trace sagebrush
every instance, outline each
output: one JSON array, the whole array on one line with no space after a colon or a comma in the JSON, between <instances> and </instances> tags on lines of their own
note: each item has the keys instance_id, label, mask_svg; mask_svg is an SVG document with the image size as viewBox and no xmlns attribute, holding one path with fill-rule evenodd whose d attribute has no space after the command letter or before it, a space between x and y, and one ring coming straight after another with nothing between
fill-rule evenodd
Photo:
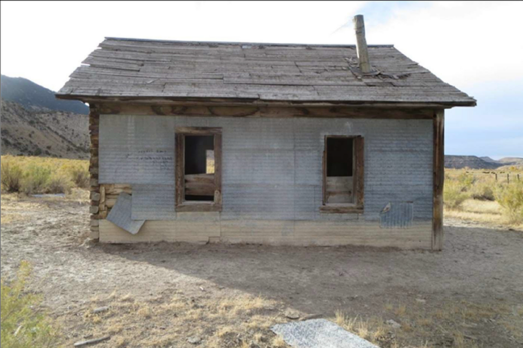
<instances>
[{"instance_id":1,"label":"sagebrush","mask_svg":"<svg viewBox=\"0 0 523 348\"><path fill-rule=\"evenodd\" d=\"M63 193L69 193L72 187L88 188L90 176L88 169L89 165L87 160L77 160L56 158L40 157L14 156L7 155L1 157L2 183L2 192L18 192L28 194Z\"/></svg>"},{"instance_id":2,"label":"sagebrush","mask_svg":"<svg viewBox=\"0 0 523 348\"><path fill-rule=\"evenodd\" d=\"M470 208L475 206L472 202L485 201L495 201L499 206L497 213L503 218L497 221L502 224L507 224L512 226L516 226L523 223L523 181L520 180L523 175L521 168L515 167L510 167L502 170L494 171L463 169L459 170L451 169L445 169L444 202L445 206L449 211L453 211L453 215L463 210L463 203L467 200L468 213L478 214L477 209L470 211Z\"/></svg>"},{"instance_id":3,"label":"sagebrush","mask_svg":"<svg viewBox=\"0 0 523 348\"><path fill-rule=\"evenodd\" d=\"M493 184L489 183L477 183L477 184L473 186L470 190L471 194L471 198L478 200L494 201L495 199L495 192L498 188L498 185Z\"/></svg>"},{"instance_id":4,"label":"sagebrush","mask_svg":"<svg viewBox=\"0 0 523 348\"><path fill-rule=\"evenodd\" d=\"M78 187L83 188L87 188L89 187L89 183L90 177L88 170L86 170L85 166L76 165L71 167L69 171L71 176L72 182Z\"/></svg>"},{"instance_id":5,"label":"sagebrush","mask_svg":"<svg viewBox=\"0 0 523 348\"><path fill-rule=\"evenodd\" d=\"M40 193L50 193L49 187L49 183L51 178L51 169L47 167L34 164L29 165L23 173L22 180L22 184L21 191L27 194Z\"/></svg>"},{"instance_id":6,"label":"sagebrush","mask_svg":"<svg viewBox=\"0 0 523 348\"><path fill-rule=\"evenodd\" d=\"M495 195L498 202L502 207L504 211L510 222L515 223L523 223L523 182L516 182L509 185L503 186L497 190Z\"/></svg>"},{"instance_id":7,"label":"sagebrush","mask_svg":"<svg viewBox=\"0 0 523 348\"><path fill-rule=\"evenodd\" d=\"M21 182L23 173L21 168L16 164L8 158L2 158L1 165L1 182L2 190L8 192L19 192L21 188Z\"/></svg>"},{"instance_id":8,"label":"sagebrush","mask_svg":"<svg viewBox=\"0 0 523 348\"><path fill-rule=\"evenodd\" d=\"M466 192L462 184L459 182L447 180L444 185L444 205L451 209L458 209L461 205L469 196Z\"/></svg>"}]
</instances>

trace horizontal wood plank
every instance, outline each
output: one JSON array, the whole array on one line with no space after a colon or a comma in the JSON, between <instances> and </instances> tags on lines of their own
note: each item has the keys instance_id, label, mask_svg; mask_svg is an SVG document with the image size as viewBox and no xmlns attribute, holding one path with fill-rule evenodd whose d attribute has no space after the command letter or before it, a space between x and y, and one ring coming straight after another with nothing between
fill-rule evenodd
<instances>
[{"instance_id":1,"label":"horizontal wood plank","mask_svg":"<svg viewBox=\"0 0 523 348\"><path fill-rule=\"evenodd\" d=\"M358 213L363 214L363 208L359 207L355 204L332 203L331 203L330 204L322 205L320 208L320 212L325 213L333 213L337 214L342 213Z\"/></svg>"},{"instance_id":2,"label":"horizontal wood plank","mask_svg":"<svg viewBox=\"0 0 523 348\"><path fill-rule=\"evenodd\" d=\"M326 195L326 203L353 203L354 198L353 191L353 177L326 177L327 190Z\"/></svg>"},{"instance_id":3,"label":"horizontal wood plank","mask_svg":"<svg viewBox=\"0 0 523 348\"><path fill-rule=\"evenodd\" d=\"M397 247L407 249L431 249L431 222L417 223L406 229L384 229L376 222L369 222L358 218L359 214L354 214L354 220L348 221L292 221L270 220L222 220L218 219L206 220L196 220L146 221L144 225L138 234L132 235L106 220L100 220L100 242L112 243L155 242L161 241L176 242L206 243L211 240L229 243L258 243L278 245L361 245L379 247ZM214 213L198 212L198 216Z\"/></svg>"},{"instance_id":4,"label":"horizontal wood plank","mask_svg":"<svg viewBox=\"0 0 523 348\"><path fill-rule=\"evenodd\" d=\"M204 212L221 211L222 207L220 204L217 204L213 202L195 201L184 201L181 205L177 205L176 208L176 212Z\"/></svg>"},{"instance_id":5,"label":"horizontal wood plank","mask_svg":"<svg viewBox=\"0 0 523 348\"><path fill-rule=\"evenodd\" d=\"M215 179L214 174L195 174L191 175L185 175L185 195L192 196L214 196L215 188Z\"/></svg>"},{"instance_id":6,"label":"horizontal wood plank","mask_svg":"<svg viewBox=\"0 0 523 348\"><path fill-rule=\"evenodd\" d=\"M225 117L255 117L278 118L294 117L319 118L360 118L383 119L432 119L433 115L433 110L420 108L404 109L370 108L358 107L283 107L239 106L215 106L193 105L182 106L174 105L152 105L127 103L104 103L100 104L100 113L105 114L154 115L175 116L193 116L204 117L208 116ZM175 130L180 133L197 134L191 130L183 127L179 127Z\"/></svg>"}]
</instances>

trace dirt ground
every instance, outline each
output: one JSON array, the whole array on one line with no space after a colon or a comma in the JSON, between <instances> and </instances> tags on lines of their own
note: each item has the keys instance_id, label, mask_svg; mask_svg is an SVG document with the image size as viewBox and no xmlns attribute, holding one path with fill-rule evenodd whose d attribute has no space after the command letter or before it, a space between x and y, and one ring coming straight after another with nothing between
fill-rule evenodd
<instances>
[{"instance_id":1,"label":"dirt ground","mask_svg":"<svg viewBox=\"0 0 523 348\"><path fill-rule=\"evenodd\" d=\"M109 340L99 343L95 347L188 347L201 346L232 347L255 347L286 346L268 329L275 323L313 317L328 318L383 347L508 347L523 346L523 232L489 228L458 220L446 221L444 252L414 251L352 247L274 247L254 245L200 245L159 243L131 245L102 245L86 241L89 219L86 193L79 193L73 198L25 198L2 194L1 256L2 278L11 278L22 259L33 263L34 271L31 289L43 294L45 306L61 328L63 345L69 346L80 340L109 336ZM103 308L99 313L94 313L94 308Z\"/></svg>"}]
</instances>

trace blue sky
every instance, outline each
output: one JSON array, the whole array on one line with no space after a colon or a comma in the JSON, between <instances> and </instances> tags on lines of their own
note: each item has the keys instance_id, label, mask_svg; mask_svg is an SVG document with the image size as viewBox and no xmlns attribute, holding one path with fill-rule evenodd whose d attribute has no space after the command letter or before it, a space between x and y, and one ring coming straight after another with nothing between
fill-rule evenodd
<instances>
[{"instance_id":1,"label":"blue sky","mask_svg":"<svg viewBox=\"0 0 523 348\"><path fill-rule=\"evenodd\" d=\"M362 2L211 2L127 2L99 2L91 3L59 2L32 3L24 2L1 2L1 46L2 74L14 77L20 76L57 91L65 82L69 75L106 36L180 40L273 42L355 44L352 18L356 13L365 15L367 40L369 44L393 44L402 52L446 81L479 100L476 108L454 108L446 112L446 154L490 156L496 158L507 156L523 156L523 40L519 37L523 31L523 2Z\"/></svg>"},{"instance_id":2,"label":"blue sky","mask_svg":"<svg viewBox=\"0 0 523 348\"><path fill-rule=\"evenodd\" d=\"M523 26L511 11L523 12L522 4L495 3L476 3L444 4L429 2L371 2L362 6L359 11L365 15L367 36L371 43L373 35L380 37L388 36L398 49L433 72L445 81L457 87L477 99L478 105L473 108L455 108L446 111L446 154L489 156L493 158L510 157L514 156L523 157L523 71L521 67L523 60L523 40L517 38L523 31ZM409 25L413 31L420 31L415 34L408 33ZM445 43L448 39L450 48L445 50ZM427 30L429 26L437 27L435 31ZM390 36L377 32L390 31ZM404 26L406 30L398 30L396 26ZM455 53L455 57L450 60L452 49ZM510 57L504 61L503 55Z\"/></svg>"},{"instance_id":3,"label":"blue sky","mask_svg":"<svg viewBox=\"0 0 523 348\"><path fill-rule=\"evenodd\" d=\"M447 111L446 124L446 154L457 154L488 155L493 158L508 157L523 157L523 78L515 81L496 84L485 83L469 87L465 90L479 101L475 108L455 108Z\"/></svg>"}]
</instances>

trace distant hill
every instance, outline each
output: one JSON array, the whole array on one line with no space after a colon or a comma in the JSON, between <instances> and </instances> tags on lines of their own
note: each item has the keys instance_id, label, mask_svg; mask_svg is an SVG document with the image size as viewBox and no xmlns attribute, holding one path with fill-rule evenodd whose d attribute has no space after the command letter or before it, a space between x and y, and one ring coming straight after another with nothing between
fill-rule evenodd
<instances>
[{"instance_id":1,"label":"distant hill","mask_svg":"<svg viewBox=\"0 0 523 348\"><path fill-rule=\"evenodd\" d=\"M2 154L44 156L71 158L89 158L88 116L69 112L56 111L29 110L17 103L1 100L1 146Z\"/></svg>"},{"instance_id":2,"label":"distant hill","mask_svg":"<svg viewBox=\"0 0 523 348\"><path fill-rule=\"evenodd\" d=\"M515 157L504 157L506 158L502 158L496 162L501 163L504 165L523 165L523 158Z\"/></svg>"},{"instance_id":3,"label":"distant hill","mask_svg":"<svg viewBox=\"0 0 523 348\"><path fill-rule=\"evenodd\" d=\"M486 156L482 157L472 156L467 156L445 155L445 167L448 168L460 169L464 168L477 169L495 169L504 166L519 166L523 165L523 158L513 157L509 157L498 160L494 160L491 158Z\"/></svg>"},{"instance_id":4,"label":"distant hill","mask_svg":"<svg viewBox=\"0 0 523 348\"><path fill-rule=\"evenodd\" d=\"M480 169L495 169L503 165L494 162L486 161L476 156L465 156L445 155L445 167L448 168L463 169L461 168Z\"/></svg>"},{"instance_id":5,"label":"distant hill","mask_svg":"<svg viewBox=\"0 0 523 348\"><path fill-rule=\"evenodd\" d=\"M484 157L478 157L481 159L487 162L492 163L496 163L496 160L493 159L487 156L482 156Z\"/></svg>"},{"instance_id":6,"label":"distant hill","mask_svg":"<svg viewBox=\"0 0 523 348\"><path fill-rule=\"evenodd\" d=\"M55 93L52 91L24 78L12 78L1 74L1 96L4 100L18 103L26 109L33 111L40 111L51 110L69 112L79 114L88 114L89 111L88 106L79 101L60 100L55 98Z\"/></svg>"}]
</instances>

